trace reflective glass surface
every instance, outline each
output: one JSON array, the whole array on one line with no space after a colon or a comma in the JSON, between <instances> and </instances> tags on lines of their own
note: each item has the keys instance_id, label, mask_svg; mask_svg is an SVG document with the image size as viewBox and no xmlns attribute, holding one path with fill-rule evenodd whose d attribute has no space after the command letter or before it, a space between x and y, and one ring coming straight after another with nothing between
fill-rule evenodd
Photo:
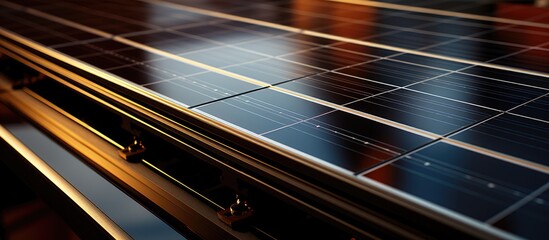
<instances>
[{"instance_id":1,"label":"reflective glass surface","mask_svg":"<svg viewBox=\"0 0 549 240\"><path fill-rule=\"evenodd\" d=\"M482 221L486 221L540 187L548 181L544 174L530 170L493 158L444 143L437 143L413 154L402 158L391 164L368 173L364 176L391 186L415 196L420 196L430 202L437 204Z\"/></svg>"},{"instance_id":2,"label":"reflective glass surface","mask_svg":"<svg viewBox=\"0 0 549 240\"><path fill-rule=\"evenodd\" d=\"M350 108L377 116L437 134L444 135L468 126L485 119L496 113L495 111L467 104L462 103L431 95L405 89L401 89L370 98L347 105Z\"/></svg>"},{"instance_id":3,"label":"reflective glass surface","mask_svg":"<svg viewBox=\"0 0 549 240\"><path fill-rule=\"evenodd\" d=\"M456 135L451 138L458 140L521 158L542 165L549 166L549 130L549 123L533 119L507 114L500 116Z\"/></svg>"},{"instance_id":4,"label":"reflective glass surface","mask_svg":"<svg viewBox=\"0 0 549 240\"><path fill-rule=\"evenodd\" d=\"M141 101L174 101L164 111L180 107L201 114L219 124L264 140L332 170L333 176L356 179L370 178L425 205L435 212L453 220L454 214L459 214L482 226L528 238L546 235L549 132L548 99L549 95L549 13L546 8L523 3L492 1L416 1L404 0L335 2L286 0L266 1L184 1L180 0L152 1L63 1L9 0L0 2L0 35L6 43L26 41L21 46L50 54L50 49L70 59L65 63L89 72L106 71L118 79L92 79L108 87L126 80L136 88L116 91L123 96L143 95ZM33 45L45 46L46 51Z\"/></svg>"},{"instance_id":5,"label":"reflective glass surface","mask_svg":"<svg viewBox=\"0 0 549 240\"><path fill-rule=\"evenodd\" d=\"M357 172L373 166L400 154L420 146L431 140L417 135L351 114L338 111L297 124L266 133L264 136L313 156L317 158L353 172Z\"/></svg>"}]
</instances>

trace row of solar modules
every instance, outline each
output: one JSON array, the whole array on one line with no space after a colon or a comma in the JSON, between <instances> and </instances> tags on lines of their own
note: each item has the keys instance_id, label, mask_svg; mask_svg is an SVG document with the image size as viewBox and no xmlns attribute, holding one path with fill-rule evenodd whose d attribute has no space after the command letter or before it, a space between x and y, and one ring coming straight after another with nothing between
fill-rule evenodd
<instances>
[{"instance_id":1,"label":"row of solar modules","mask_svg":"<svg viewBox=\"0 0 549 240\"><path fill-rule=\"evenodd\" d=\"M323 4L317 9L312 8L311 13L302 11L295 12L281 7L276 8L273 14L253 15L253 13L263 13L272 8L266 9L265 4L257 6L259 10L252 7L246 11L241 8L229 12L280 24L361 40L414 50L419 50L430 53L544 72L548 70L547 61L549 44L549 33L546 28L480 21L471 22L461 18L435 16L402 11L381 9L369 7L358 11L364 20L350 14L353 18L334 17L332 11L324 15L314 15L315 11L321 12ZM224 45L241 43L245 47L251 45L242 42L250 42L286 32L262 26L251 26L238 22L229 22L225 19L149 4L121 5L122 3L103 3L86 6L76 3L67 3L49 4L32 6L56 16L62 14L66 19L113 34L132 35L139 39L170 39L180 41L185 40L193 43L191 48L182 48L166 42L156 43L165 46L164 50L174 51L180 53L217 44ZM86 39L90 36L85 33L68 34L65 25L53 30L61 35L53 37L48 29L37 29L30 34L43 37L45 43L72 43L76 40ZM293 40L303 40L319 45L339 44L341 48L351 47L336 41L309 37L293 36ZM276 51L264 53L270 55L290 54L294 48L307 47L307 45L289 42L290 51ZM180 33L203 37L216 42L202 43L198 40L180 35ZM252 48L270 47L272 43L257 42ZM108 13L121 8L126 9L121 13ZM280 21L276 21L279 12L283 12ZM304 19L302 23L295 19L297 15ZM538 15L532 14L527 16L537 17L548 15ZM6 18L19 18L16 16L6 16ZM28 20L32 23L32 19L19 19L23 21ZM335 7L334 13L341 12ZM166 31L166 27L176 32ZM226 23L218 27L218 23Z\"/></svg>"},{"instance_id":2,"label":"row of solar modules","mask_svg":"<svg viewBox=\"0 0 549 240\"><path fill-rule=\"evenodd\" d=\"M544 222L543 214L547 212L547 191L531 199L530 203L502 219L494 218L513 204L546 187L547 175L445 143L364 118L361 113L373 115L425 131L458 140L546 166L548 126L548 88L546 78L385 50L311 37L227 20L211 19L211 23L188 22L202 27L187 26L153 33L130 34L127 39L189 59L194 60L341 106L338 110L257 85L211 72L165 57L56 23L43 24L46 20L18 11L4 10L2 24L5 28L136 83L197 110L306 153L337 166L386 184L421 198L480 220L518 231L526 230ZM399 155L418 149L415 153L399 159ZM58 35L39 34L57 29ZM393 162L379 167L387 159ZM65 41L52 40L57 36Z\"/></svg>"}]
</instances>

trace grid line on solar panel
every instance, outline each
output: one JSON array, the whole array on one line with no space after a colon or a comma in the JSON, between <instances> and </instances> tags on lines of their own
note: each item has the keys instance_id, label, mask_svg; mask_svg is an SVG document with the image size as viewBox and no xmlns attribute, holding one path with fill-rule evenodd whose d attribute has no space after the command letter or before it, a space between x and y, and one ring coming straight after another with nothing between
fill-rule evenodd
<instances>
[{"instance_id":1,"label":"grid line on solar panel","mask_svg":"<svg viewBox=\"0 0 549 240\"><path fill-rule=\"evenodd\" d=\"M394 89L394 87L378 83L344 75L333 72L328 72L298 79L278 85L278 87L286 89L323 100L337 104L342 105L361 99L373 96Z\"/></svg>"},{"instance_id":2,"label":"grid line on solar panel","mask_svg":"<svg viewBox=\"0 0 549 240\"><path fill-rule=\"evenodd\" d=\"M491 110L431 95L399 88L398 90L388 92L346 105L346 107L387 119L430 132L441 135L445 135L485 119L497 113Z\"/></svg>"},{"instance_id":3,"label":"grid line on solar panel","mask_svg":"<svg viewBox=\"0 0 549 240\"><path fill-rule=\"evenodd\" d=\"M549 232L549 229L545 226L549 225L549 221L547 217L549 214L549 191L546 190L534 199L522 206L499 221L494 223L493 225L499 228L530 239L542 239L546 237Z\"/></svg>"},{"instance_id":4,"label":"grid line on solar panel","mask_svg":"<svg viewBox=\"0 0 549 240\"><path fill-rule=\"evenodd\" d=\"M252 62L258 61L266 58L266 57L253 53L239 50L235 48L222 46L214 48L195 51L194 52L181 54L184 57L216 67L220 68Z\"/></svg>"},{"instance_id":5,"label":"grid line on solar panel","mask_svg":"<svg viewBox=\"0 0 549 240\"><path fill-rule=\"evenodd\" d=\"M271 86L303 77L323 72L323 70L289 62L273 58L269 58L264 60L223 68L223 70L249 78L259 82L266 86Z\"/></svg>"},{"instance_id":6,"label":"grid line on solar panel","mask_svg":"<svg viewBox=\"0 0 549 240\"><path fill-rule=\"evenodd\" d=\"M92 33L105 38L109 38L113 36L113 35L101 30L99 30L93 27L88 27L88 26L59 17L39 11L32 9L26 9L25 12L37 16L42 17L45 19L56 22L61 23L74 28L79 29L80 29L87 32Z\"/></svg>"},{"instance_id":7,"label":"grid line on solar panel","mask_svg":"<svg viewBox=\"0 0 549 240\"><path fill-rule=\"evenodd\" d=\"M63 12L71 11L75 11L79 13L79 14L84 13L92 15L96 15L100 17L111 19L128 23L133 24L140 25L155 29L156 28L160 28L160 26L154 25L147 21L138 21L132 18L129 18L125 16L129 9L125 8L125 11L119 12L116 14L111 13L104 10L114 10L114 9L104 5L98 7L103 10L97 10L88 5L88 6L84 7L80 5L73 3L65 3L65 6L72 9L67 9Z\"/></svg>"},{"instance_id":8,"label":"grid line on solar panel","mask_svg":"<svg viewBox=\"0 0 549 240\"><path fill-rule=\"evenodd\" d=\"M335 111L326 114L265 133L262 135L268 138L291 147L321 160L326 161L354 172L360 169L369 167L391 158L410 149L420 146L431 141L429 138L422 137L396 128L359 117L355 115L339 111ZM340 158L341 154L348 156L345 158ZM361 124L352 124L356 122Z\"/></svg>"},{"instance_id":9,"label":"grid line on solar panel","mask_svg":"<svg viewBox=\"0 0 549 240\"><path fill-rule=\"evenodd\" d=\"M276 37L276 38L261 39L253 41L246 42L235 44L234 46L244 49L248 50L268 56L278 56L285 55L305 50L320 47L317 45L289 39Z\"/></svg>"},{"instance_id":10,"label":"grid line on solar panel","mask_svg":"<svg viewBox=\"0 0 549 240\"><path fill-rule=\"evenodd\" d=\"M514 204L510 206L491 218L486 221L486 223L490 224L494 224L499 221L511 214L513 212L524 206L529 202L535 199L549 189L549 182L547 183L523 198Z\"/></svg>"},{"instance_id":11,"label":"grid line on solar panel","mask_svg":"<svg viewBox=\"0 0 549 240\"><path fill-rule=\"evenodd\" d=\"M502 152L498 152L490 149L471 144L454 139L453 136L462 132L463 131L459 131L446 136L443 140L444 142L449 143L453 145L462 147L462 148L481 153L501 159L507 161L529 168L537 170L545 173L549 173L549 168L536 163L509 155ZM501 116L505 114L505 112L502 112L487 119L483 121L468 127L466 130L476 127ZM541 96L526 103L524 103L514 108L515 109L519 108L537 100L545 96ZM538 121L544 121L533 118L530 119ZM545 95L546 97L549 93Z\"/></svg>"},{"instance_id":12,"label":"grid line on solar panel","mask_svg":"<svg viewBox=\"0 0 549 240\"><path fill-rule=\"evenodd\" d=\"M548 123L542 121L538 121L534 119L525 118L515 115L504 114L482 124L475 126L450 137L450 138L485 148L493 150L530 161L535 164L542 165L546 172L549 172L549 163L546 158L549 154L549 137L549 130Z\"/></svg>"},{"instance_id":13,"label":"grid line on solar panel","mask_svg":"<svg viewBox=\"0 0 549 240\"><path fill-rule=\"evenodd\" d=\"M445 60L442 59L430 58L423 56L412 54L404 53L406 54L398 53L386 57L396 61L400 61L405 63L414 64L425 66L437 69L453 71L462 71L472 65L462 63Z\"/></svg>"},{"instance_id":14,"label":"grid line on solar panel","mask_svg":"<svg viewBox=\"0 0 549 240\"><path fill-rule=\"evenodd\" d=\"M76 28L71 28L64 25L41 18L33 16L18 16L11 14L3 14L0 18L10 18L5 20L8 22L16 22L16 25L2 25L3 27L7 27L7 30L11 30L46 45L53 45L85 40L89 40L100 37L81 30Z\"/></svg>"},{"instance_id":15,"label":"grid line on solar panel","mask_svg":"<svg viewBox=\"0 0 549 240\"><path fill-rule=\"evenodd\" d=\"M520 115L524 117L532 118L548 122L549 124L549 95L547 95L534 101L528 103L511 111L512 114L516 114Z\"/></svg>"},{"instance_id":16,"label":"grid line on solar panel","mask_svg":"<svg viewBox=\"0 0 549 240\"><path fill-rule=\"evenodd\" d=\"M544 94L548 91L518 85L470 76L457 73L453 73L448 75L437 77L428 81L415 84L406 88L408 88L436 95L479 106L500 110L508 110L514 107Z\"/></svg>"},{"instance_id":17,"label":"grid line on solar panel","mask_svg":"<svg viewBox=\"0 0 549 240\"><path fill-rule=\"evenodd\" d=\"M410 155L404 156L388 165L365 174L364 176L396 188L471 217L484 221L488 220L529 194L536 191L547 182L547 175L514 165L483 155L443 143L436 143L420 150ZM516 177L509 179L509 174ZM448 198L443 196L453 196Z\"/></svg>"},{"instance_id":18,"label":"grid line on solar panel","mask_svg":"<svg viewBox=\"0 0 549 240\"><path fill-rule=\"evenodd\" d=\"M530 70L542 72L549 72L549 61L546 60L549 59L549 49L527 49L527 50L519 52L515 54L509 56L505 56L499 59L492 60L494 63L518 68L519 67Z\"/></svg>"},{"instance_id":19,"label":"grid line on solar panel","mask_svg":"<svg viewBox=\"0 0 549 240\"><path fill-rule=\"evenodd\" d=\"M224 120L232 123L245 129L259 134L270 131L279 127L284 126L328 112L333 111L333 109L325 106L320 105L289 95L267 88L236 97L198 107L200 111L205 112ZM218 116L220 112L223 116Z\"/></svg>"},{"instance_id":20,"label":"grid line on solar panel","mask_svg":"<svg viewBox=\"0 0 549 240\"><path fill-rule=\"evenodd\" d=\"M379 82L383 84L400 87L423 81L445 75L450 74L451 71L431 67L419 64L392 60L390 59L381 59L379 60L361 64L336 70L336 72L350 76L364 79Z\"/></svg>"},{"instance_id":21,"label":"grid line on solar panel","mask_svg":"<svg viewBox=\"0 0 549 240\"><path fill-rule=\"evenodd\" d=\"M271 36L244 30L242 30L230 27L225 27L219 24L210 24L206 26L202 25L196 26L187 26L183 28L173 28L168 30L171 32L181 33L187 35L196 36L213 41L218 42L225 44L241 43L242 42L266 38Z\"/></svg>"},{"instance_id":22,"label":"grid line on solar panel","mask_svg":"<svg viewBox=\"0 0 549 240\"><path fill-rule=\"evenodd\" d=\"M473 67L465 69L460 70L459 73L474 76L476 76L488 79L512 83L523 86L541 89L545 89L549 90L549 82L547 77L535 76L510 71L502 69L484 67L482 66L473 66Z\"/></svg>"},{"instance_id":23,"label":"grid line on solar panel","mask_svg":"<svg viewBox=\"0 0 549 240\"><path fill-rule=\"evenodd\" d=\"M319 48L301 51L280 56L280 58L313 67L316 67L327 70L333 70L344 67L347 67L371 61L376 59L376 58L337 50L324 47L319 47Z\"/></svg>"},{"instance_id":24,"label":"grid line on solar panel","mask_svg":"<svg viewBox=\"0 0 549 240\"><path fill-rule=\"evenodd\" d=\"M196 75L191 78L177 78L146 85L145 87L176 101L186 107L191 108L205 104L214 101L222 100L228 98L237 96L260 89L260 87L233 79L224 77L205 78L199 75ZM207 75L211 73L203 73ZM181 94L183 92L186 94Z\"/></svg>"},{"instance_id":25,"label":"grid line on solar panel","mask_svg":"<svg viewBox=\"0 0 549 240\"><path fill-rule=\"evenodd\" d=\"M511 55L527 50L529 48L524 48L484 42L472 40L461 39L459 40L451 41L431 46L425 47L423 50L429 53L440 54L453 57L488 63L492 60Z\"/></svg>"}]
</instances>

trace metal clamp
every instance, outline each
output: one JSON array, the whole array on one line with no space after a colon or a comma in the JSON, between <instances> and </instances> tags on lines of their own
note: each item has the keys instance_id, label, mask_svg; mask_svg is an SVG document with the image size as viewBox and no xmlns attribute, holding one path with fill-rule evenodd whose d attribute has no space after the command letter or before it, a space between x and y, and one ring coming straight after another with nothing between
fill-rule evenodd
<instances>
[{"instance_id":1,"label":"metal clamp","mask_svg":"<svg viewBox=\"0 0 549 240\"><path fill-rule=\"evenodd\" d=\"M134 136L134 140L132 144L131 144L125 148L118 151L118 152L120 156L121 157L127 161L132 162L138 162L142 159L146 149L142 142L140 138L136 136Z\"/></svg>"},{"instance_id":2,"label":"metal clamp","mask_svg":"<svg viewBox=\"0 0 549 240\"><path fill-rule=\"evenodd\" d=\"M217 215L220 220L234 229L243 229L254 215L255 211L248 203L246 200L242 200L237 194L236 197L236 201L227 208L223 210L217 212Z\"/></svg>"}]
</instances>

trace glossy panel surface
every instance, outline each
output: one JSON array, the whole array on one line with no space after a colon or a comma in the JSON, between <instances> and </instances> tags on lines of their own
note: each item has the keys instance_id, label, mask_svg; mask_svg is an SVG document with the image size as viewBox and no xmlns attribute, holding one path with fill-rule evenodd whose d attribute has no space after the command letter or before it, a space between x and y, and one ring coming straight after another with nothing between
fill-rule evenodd
<instances>
[{"instance_id":1,"label":"glossy panel surface","mask_svg":"<svg viewBox=\"0 0 549 240\"><path fill-rule=\"evenodd\" d=\"M345 42L340 42L332 45L329 47L346 50L358 53L371 55L385 57L401 53L394 51L380 48L376 48L363 45Z\"/></svg>"},{"instance_id":2,"label":"glossy panel surface","mask_svg":"<svg viewBox=\"0 0 549 240\"><path fill-rule=\"evenodd\" d=\"M463 36L478 35L484 32L490 32L493 28L488 27L484 26L472 25L468 25L453 23L439 23L437 24L431 24L427 26L417 28L417 29L431 32L435 33L450 34L448 35Z\"/></svg>"},{"instance_id":3,"label":"glossy panel surface","mask_svg":"<svg viewBox=\"0 0 549 240\"><path fill-rule=\"evenodd\" d=\"M454 139L462 141L485 148L500 152L542 165L549 166L549 130L549 123L508 114L503 115L451 137Z\"/></svg>"},{"instance_id":4,"label":"glossy panel surface","mask_svg":"<svg viewBox=\"0 0 549 240\"><path fill-rule=\"evenodd\" d=\"M371 38L368 38L368 40L373 42L383 44L390 43L391 46L399 47L409 49L416 49L430 47L442 43L447 42L452 40L452 38L444 36L413 32L409 31L398 31L400 32L391 33Z\"/></svg>"},{"instance_id":5,"label":"glossy panel surface","mask_svg":"<svg viewBox=\"0 0 549 240\"><path fill-rule=\"evenodd\" d=\"M133 65L115 68L108 70L109 72L114 74L125 79L140 85L154 83L160 81L171 79L177 77L177 75L146 65L138 64Z\"/></svg>"},{"instance_id":6,"label":"glossy panel surface","mask_svg":"<svg viewBox=\"0 0 549 240\"><path fill-rule=\"evenodd\" d=\"M236 79L215 73L207 72L184 78L179 78L167 81L163 81L147 85L145 87L152 90L155 92L163 95L186 105L187 106L193 106L206 103L214 100L226 98L235 95L244 93L261 87Z\"/></svg>"},{"instance_id":7,"label":"glossy panel surface","mask_svg":"<svg viewBox=\"0 0 549 240\"><path fill-rule=\"evenodd\" d=\"M506 45L474 40L460 40L458 41L452 41L448 43L435 46L425 49L426 52L464 59L479 61L483 62L497 59L508 55L513 54L525 49L520 47L510 45Z\"/></svg>"},{"instance_id":8,"label":"glossy panel surface","mask_svg":"<svg viewBox=\"0 0 549 240\"><path fill-rule=\"evenodd\" d=\"M359 1L353 4L329 1L287 0L265 1L191 1L173 0L138 2L118 0L106 2L81 1L59 2L32 0L12 1L19 6L0 5L0 36L7 39L5 31L12 32L141 86L147 95L153 94L255 137L266 137L276 146L300 154L314 163L325 165L336 177L367 177L406 193L416 201L425 201L434 213L454 220L456 213L470 217L474 226L490 227L494 223L497 228L526 237L536 237L544 234L544 206L540 194L548 181L546 172L549 136L547 94L549 90L548 59L549 45L548 10L530 4L486 1L480 2L390 0L386 1ZM444 135L461 142L455 143L437 137ZM139 93L120 91L122 95L134 96ZM356 174L341 174L340 168ZM529 164L529 168L509 162ZM424 7L451 12L430 11Z\"/></svg>"},{"instance_id":9,"label":"glossy panel surface","mask_svg":"<svg viewBox=\"0 0 549 240\"><path fill-rule=\"evenodd\" d=\"M475 35L475 38L486 40L503 42L523 45L526 46L537 46L545 44L549 42L549 35L530 31L520 31L505 29L500 29L502 30L493 31L479 35Z\"/></svg>"},{"instance_id":10,"label":"glossy panel surface","mask_svg":"<svg viewBox=\"0 0 549 240\"><path fill-rule=\"evenodd\" d=\"M545 192L526 203L526 204L494 224L497 227L531 239L544 239L549 233L549 228L546 227L549 225L549 203L549 191L546 190Z\"/></svg>"},{"instance_id":11,"label":"glossy panel surface","mask_svg":"<svg viewBox=\"0 0 549 240\"><path fill-rule=\"evenodd\" d=\"M448 73L447 71L427 67L398 61L380 60L342 69L337 71L338 72L386 84L397 86L404 86L439 76Z\"/></svg>"},{"instance_id":12,"label":"glossy panel surface","mask_svg":"<svg viewBox=\"0 0 549 240\"><path fill-rule=\"evenodd\" d=\"M465 127L485 119L497 113L495 111L466 104L418 92L402 89L357 102L348 105L350 108L377 116L437 134L444 135Z\"/></svg>"},{"instance_id":13,"label":"glossy panel surface","mask_svg":"<svg viewBox=\"0 0 549 240\"><path fill-rule=\"evenodd\" d=\"M225 67L234 65L238 65L246 63L255 61L266 58L266 56L261 55L250 52L244 51L240 49L232 47L227 47L218 47L204 50L200 51L196 51L189 53L181 55L182 57L206 64L210 66L217 67Z\"/></svg>"},{"instance_id":14,"label":"glossy panel surface","mask_svg":"<svg viewBox=\"0 0 549 240\"><path fill-rule=\"evenodd\" d=\"M79 57L79 61L80 60L100 69L108 69L134 64L135 62L130 59L128 59L109 53L105 53L103 54Z\"/></svg>"},{"instance_id":15,"label":"glossy panel surface","mask_svg":"<svg viewBox=\"0 0 549 240\"><path fill-rule=\"evenodd\" d=\"M525 85L547 89L549 90L549 76L545 77L532 75L516 72L504 70L485 67L476 66L471 68L464 70L462 72L475 75L502 80Z\"/></svg>"},{"instance_id":16,"label":"glossy panel surface","mask_svg":"<svg viewBox=\"0 0 549 240\"><path fill-rule=\"evenodd\" d=\"M183 29L174 29L175 32L177 32L190 35L191 36L205 39L220 43L227 44L246 42L260 39L265 38L270 36L258 33L241 29L214 23L209 25L203 25L181 28Z\"/></svg>"},{"instance_id":17,"label":"glossy panel surface","mask_svg":"<svg viewBox=\"0 0 549 240\"><path fill-rule=\"evenodd\" d=\"M254 62L225 68L225 70L250 78L260 81L267 84L276 84L322 72L322 70L286 61L275 59L267 59Z\"/></svg>"},{"instance_id":18,"label":"glossy panel surface","mask_svg":"<svg viewBox=\"0 0 549 240\"><path fill-rule=\"evenodd\" d=\"M240 48L269 56L277 56L289 54L305 50L312 48L319 47L313 44L300 41L296 41L286 38L271 38L269 39L259 40L234 45Z\"/></svg>"},{"instance_id":19,"label":"glossy panel surface","mask_svg":"<svg viewBox=\"0 0 549 240\"><path fill-rule=\"evenodd\" d=\"M264 134L264 136L317 158L353 172L360 171L390 159L402 153L418 147L430 141L430 139L426 138L351 114L337 111L304 122L280 129Z\"/></svg>"},{"instance_id":20,"label":"glossy panel surface","mask_svg":"<svg viewBox=\"0 0 549 240\"><path fill-rule=\"evenodd\" d=\"M549 96L546 95L545 97L539 98L512 111L510 112L514 113L529 117L538 119L546 121L549 121Z\"/></svg>"},{"instance_id":21,"label":"glossy panel surface","mask_svg":"<svg viewBox=\"0 0 549 240\"><path fill-rule=\"evenodd\" d=\"M207 70L176 60L168 58L161 58L151 61L146 62L142 64L144 65L170 74L174 74L178 76L186 76L195 74L207 71Z\"/></svg>"},{"instance_id":22,"label":"glossy panel surface","mask_svg":"<svg viewBox=\"0 0 549 240\"><path fill-rule=\"evenodd\" d=\"M507 110L540 96L546 93L546 90L538 89L500 81L468 75L458 74L455 73L410 86L409 88L439 96L490 108L501 110Z\"/></svg>"},{"instance_id":23,"label":"glossy panel surface","mask_svg":"<svg viewBox=\"0 0 549 240\"><path fill-rule=\"evenodd\" d=\"M534 49L519 53L494 61L494 63L512 67L517 68L522 68L526 69L545 73L549 73L549 50L543 49Z\"/></svg>"},{"instance_id":24,"label":"glossy panel surface","mask_svg":"<svg viewBox=\"0 0 549 240\"><path fill-rule=\"evenodd\" d=\"M488 220L514 203L542 186L548 179L545 174L530 170L493 158L444 143L437 143L406 157L400 159L393 163L366 174L365 176L436 204L482 221Z\"/></svg>"},{"instance_id":25,"label":"glossy panel surface","mask_svg":"<svg viewBox=\"0 0 549 240\"><path fill-rule=\"evenodd\" d=\"M327 70L332 70L337 69L348 66L366 62L371 61L378 58L373 57L339 50L332 48L318 48L310 50L282 56L282 58L288 60L310 66L321 68Z\"/></svg>"},{"instance_id":26,"label":"glossy panel surface","mask_svg":"<svg viewBox=\"0 0 549 240\"><path fill-rule=\"evenodd\" d=\"M18 11L6 10L0 16L0 26L5 29L22 36L32 39L34 41L47 46L51 46L60 45L82 40L100 39L101 37L81 30L35 16L29 15Z\"/></svg>"},{"instance_id":27,"label":"glossy panel surface","mask_svg":"<svg viewBox=\"0 0 549 240\"><path fill-rule=\"evenodd\" d=\"M326 101L338 104L344 104L387 91L396 88L390 86L363 79L336 73L330 72L302 78L278 85L279 87L290 90Z\"/></svg>"},{"instance_id":28,"label":"glossy panel surface","mask_svg":"<svg viewBox=\"0 0 549 240\"><path fill-rule=\"evenodd\" d=\"M127 39L131 40L137 43L156 48L160 50L168 52L174 54L180 54L202 49L211 48L222 45L212 41L195 37L169 32L163 32L147 33L140 35L127 37Z\"/></svg>"},{"instance_id":29,"label":"glossy panel surface","mask_svg":"<svg viewBox=\"0 0 549 240\"><path fill-rule=\"evenodd\" d=\"M469 67L471 65L463 63L434 58L419 55L409 54L399 54L396 56L390 58L401 61L418 64L442 69L454 71Z\"/></svg>"},{"instance_id":30,"label":"glossy panel surface","mask_svg":"<svg viewBox=\"0 0 549 240\"><path fill-rule=\"evenodd\" d=\"M265 89L225 100L202 106L197 109L252 132L257 133L262 133L307 119L330 111L333 109L269 89Z\"/></svg>"}]
</instances>

